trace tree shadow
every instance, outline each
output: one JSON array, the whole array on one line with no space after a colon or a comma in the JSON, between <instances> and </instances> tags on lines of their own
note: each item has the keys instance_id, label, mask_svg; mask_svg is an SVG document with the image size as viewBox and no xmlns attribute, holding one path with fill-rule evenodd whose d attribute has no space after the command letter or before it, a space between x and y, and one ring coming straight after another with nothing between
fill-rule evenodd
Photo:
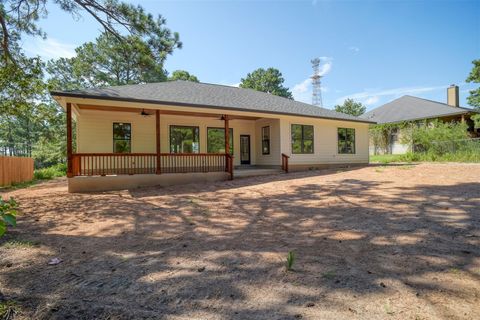
<instances>
[{"instance_id":1,"label":"tree shadow","mask_svg":"<svg viewBox=\"0 0 480 320\"><path fill-rule=\"evenodd\" d=\"M317 172L292 174L287 180L283 176L268 185L269 178L233 180L225 187L220 183L159 189L152 188L96 194L47 193L20 200L24 214L19 220L19 228L6 237L40 241L39 256L13 268L4 266L9 257L0 258L3 294L20 302L33 318L167 318L172 317L239 319L270 319L315 318L326 310L336 310L338 318L369 311L360 304L352 310L353 301L365 301L372 296L390 297L400 290L411 293L408 302L436 308L440 317L458 317L458 311L447 303L441 307L436 304L437 295L474 306L478 301L480 274L478 269L480 213L479 183L461 183L445 186L422 185L398 186L388 182L346 178L319 181ZM285 272L284 263L288 251L294 251L297 258L292 272ZM46 265L48 258L60 256L65 261L55 266ZM459 287L455 279L470 280ZM470 307L471 316L479 307ZM414 313L406 306L406 316Z\"/></svg>"}]
</instances>

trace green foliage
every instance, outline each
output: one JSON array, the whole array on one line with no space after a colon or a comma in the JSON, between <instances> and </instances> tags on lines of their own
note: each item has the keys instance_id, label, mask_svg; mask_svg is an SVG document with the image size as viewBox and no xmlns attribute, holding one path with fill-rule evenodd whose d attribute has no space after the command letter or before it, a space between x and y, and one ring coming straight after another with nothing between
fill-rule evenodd
<instances>
[{"instance_id":1,"label":"green foliage","mask_svg":"<svg viewBox=\"0 0 480 320\"><path fill-rule=\"evenodd\" d=\"M195 76L184 70L176 70L172 72L172 74L168 78L169 81L182 80L186 81L199 82L198 78Z\"/></svg>"},{"instance_id":2,"label":"green foliage","mask_svg":"<svg viewBox=\"0 0 480 320\"><path fill-rule=\"evenodd\" d=\"M352 99L346 99L342 105L336 105L334 109L337 113L338 112L355 116L359 116L365 113L366 109L366 108L362 103L358 102L356 102Z\"/></svg>"},{"instance_id":3,"label":"green foliage","mask_svg":"<svg viewBox=\"0 0 480 320\"><path fill-rule=\"evenodd\" d=\"M388 153L389 137L394 130L401 130L402 134L401 143L411 145L413 152L409 152L401 155L387 155L389 154L371 156L370 161L384 163L397 162L436 161L469 162L480 162L480 141L469 139L466 123L456 123L454 122L446 123L436 120L411 123L379 125L370 127L370 135L374 144L377 143Z\"/></svg>"},{"instance_id":4,"label":"green foliage","mask_svg":"<svg viewBox=\"0 0 480 320\"><path fill-rule=\"evenodd\" d=\"M9 225L13 227L17 226L16 225L16 221L17 209L18 206L16 202L13 198L11 198L7 201L3 200L4 199L0 197L0 237L4 235L7 229L8 224Z\"/></svg>"},{"instance_id":5,"label":"green foliage","mask_svg":"<svg viewBox=\"0 0 480 320\"><path fill-rule=\"evenodd\" d=\"M438 154L434 152L416 153L412 152L408 152L404 154L399 154L393 155L389 154L383 155L374 155L370 156L370 163L380 163L385 164L403 162L401 163L422 162L453 162L476 163L480 163L480 145L475 146L466 146L456 151L452 151L441 154Z\"/></svg>"},{"instance_id":6,"label":"green foliage","mask_svg":"<svg viewBox=\"0 0 480 320\"><path fill-rule=\"evenodd\" d=\"M105 32L93 42L86 43L76 49L76 57L67 59L63 58L47 62L47 70L51 77L49 81L50 87L54 89L75 89L93 87L121 85L167 81L166 72L163 67L167 55L171 54L175 48L182 47L177 37L172 36L169 30L162 25L164 21L159 21L155 33L142 37L132 35L121 40Z\"/></svg>"},{"instance_id":7,"label":"green foliage","mask_svg":"<svg viewBox=\"0 0 480 320\"><path fill-rule=\"evenodd\" d=\"M58 177L62 177L66 175L66 164L58 164L50 167L35 170L34 173L34 179L37 180L47 180L52 179Z\"/></svg>"},{"instance_id":8,"label":"green foliage","mask_svg":"<svg viewBox=\"0 0 480 320\"><path fill-rule=\"evenodd\" d=\"M22 52L23 35L46 37L38 26L39 20L48 17L47 6L48 0L0 0L0 153L9 155L30 156L35 157L35 168L43 168L58 163L65 162L66 145L65 132L65 114L49 96L47 89L71 90L85 87L166 81L166 72L163 66L168 55L182 46L178 34L165 27L166 21L163 17L150 15L140 7L113 0L53 0L49 2L77 18L84 13L92 16L106 30L94 41L85 44L76 49L77 56L69 59L64 58L50 61L46 65L38 58L29 58Z\"/></svg>"},{"instance_id":9,"label":"green foliage","mask_svg":"<svg viewBox=\"0 0 480 320\"><path fill-rule=\"evenodd\" d=\"M172 46L171 39L178 44L178 34L161 27L166 21L160 15L156 17L146 13L142 7L129 4L115 0L55 0L51 2L59 6L61 10L71 13L73 17L78 19L83 12L92 16L96 22L100 24L106 32L121 41L125 41L125 33L141 38L147 35L154 35L151 40L156 43L154 47L160 53L162 47ZM5 0L0 3L0 43L2 44L1 57L4 62L16 60L13 53L17 49L12 47L20 40L21 35L46 36L37 24L40 19L48 17L47 0L30 0L26 1L12 0ZM154 41L159 39L164 41Z\"/></svg>"},{"instance_id":10,"label":"green foliage","mask_svg":"<svg viewBox=\"0 0 480 320\"><path fill-rule=\"evenodd\" d=\"M5 242L0 246L10 249L24 248L28 248L33 247L37 245L38 245L38 243L30 241L22 240L10 240Z\"/></svg>"},{"instance_id":11,"label":"green foliage","mask_svg":"<svg viewBox=\"0 0 480 320\"><path fill-rule=\"evenodd\" d=\"M369 128L369 135L375 149L375 153L379 152L387 154L391 151L389 149L392 135L399 130L407 127L409 125L405 123L393 123L395 124L390 123L371 125Z\"/></svg>"},{"instance_id":12,"label":"green foliage","mask_svg":"<svg viewBox=\"0 0 480 320\"><path fill-rule=\"evenodd\" d=\"M415 152L432 152L438 154L445 153L445 145L437 142L440 141L458 141L469 138L467 130L467 125L464 123L456 123L454 122L446 123L436 120L435 121L425 122L415 126L411 126L411 133L401 142L411 142Z\"/></svg>"},{"instance_id":13,"label":"green foliage","mask_svg":"<svg viewBox=\"0 0 480 320\"><path fill-rule=\"evenodd\" d=\"M16 314L20 311L20 308L16 302L11 300L6 300L8 301L4 301L0 302L0 319L5 320L9 320L14 319Z\"/></svg>"},{"instance_id":14,"label":"green foliage","mask_svg":"<svg viewBox=\"0 0 480 320\"><path fill-rule=\"evenodd\" d=\"M467 82L480 83L480 59L475 59L477 60L472 61L473 67L467 79L466 80ZM467 98L469 105L473 106L475 109L480 110L480 87L478 88L470 91L470 95Z\"/></svg>"},{"instance_id":15,"label":"green foliage","mask_svg":"<svg viewBox=\"0 0 480 320\"><path fill-rule=\"evenodd\" d=\"M476 114L471 116L471 119L474 123L474 128L479 129L480 129L480 114Z\"/></svg>"},{"instance_id":16,"label":"green foliage","mask_svg":"<svg viewBox=\"0 0 480 320\"><path fill-rule=\"evenodd\" d=\"M265 69L259 68L252 72L247 74L246 78L241 78L240 88L248 88L256 90L291 99L293 99L293 95L288 88L283 86L284 80L282 74L278 69L272 68Z\"/></svg>"},{"instance_id":17,"label":"green foliage","mask_svg":"<svg viewBox=\"0 0 480 320\"><path fill-rule=\"evenodd\" d=\"M293 269L292 270L295 260L295 255L293 251L289 251L287 255L286 264L286 270L288 271L292 271Z\"/></svg>"}]
</instances>

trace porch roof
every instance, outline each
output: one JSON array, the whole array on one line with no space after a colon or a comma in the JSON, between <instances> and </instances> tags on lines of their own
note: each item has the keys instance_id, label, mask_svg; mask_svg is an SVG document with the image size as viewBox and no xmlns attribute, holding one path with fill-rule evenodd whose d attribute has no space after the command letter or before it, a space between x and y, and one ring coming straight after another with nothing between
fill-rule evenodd
<instances>
[{"instance_id":1,"label":"porch roof","mask_svg":"<svg viewBox=\"0 0 480 320\"><path fill-rule=\"evenodd\" d=\"M118 86L69 91L51 91L52 96L96 99L158 104L168 104L178 106L186 106L211 109L230 109L238 111L242 111L300 116L369 123L374 123L373 121L337 112L327 109L262 92L254 90L221 85L183 81L171 81L166 82Z\"/></svg>"}]
</instances>

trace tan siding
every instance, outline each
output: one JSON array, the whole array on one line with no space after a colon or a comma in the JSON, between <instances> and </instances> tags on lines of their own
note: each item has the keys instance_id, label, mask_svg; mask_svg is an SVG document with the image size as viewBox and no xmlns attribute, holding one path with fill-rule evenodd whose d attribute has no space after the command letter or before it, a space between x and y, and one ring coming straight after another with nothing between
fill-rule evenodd
<instances>
[{"instance_id":1,"label":"tan siding","mask_svg":"<svg viewBox=\"0 0 480 320\"><path fill-rule=\"evenodd\" d=\"M83 110L77 120L78 140L78 152L113 152L113 131L112 127L114 122L127 122L132 124L132 152L155 152L155 116L143 117L138 114L123 112L91 111ZM160 135L161 139L161 151L166 153L170 152L169 145L169 129L171 125L198 126L200 130L200 152L207 152L207 127L224 127L224 121L211 118L177 116L171 115L161 115L160 119L161 125ZM252 141L255 141L255 122L246 120L230 120L230 127L233 128L234 140L234 154L236 166L240 163L239 147L241 134L248 134L251 136L252 146L251 145L252 164L255 164L255 146Z\"/></svg>"},{"instance_id":2,"label":"tan siding","mask_svg":"<svg viewBox=\"0 0 480 320\"><path fill-rule=\"evenodd\" d=\"M256 120L230 120L230 125L234 130L234 148L235 164L239 165L239 147L241 134L249 134L251 138L251 148L252 164L273 165L279 165L281 160L280 153L291 155L290 164L364 163L368 162L368 124L366 123L282 115L266 115L261 113L224 110L201 109L193 107L183 107L162 105L136 104L125 102L115 102L115 106L128 107L140 107L178 111L203 112L218 112L219 116L223 114L251 116L264 119ZM155 152L155 116L145 118L133 113L95 111L82 110L78 117L78 140L79 152L112 152L112 123L116 121L132 122L132 152ZM162 152L169 152L169 125L175 124L182 125L195 125L200 127L200 152L206 152L206 130L207 126L218 127L223 127L223 121L209 118L161 115L161 138ZM315 153L310 155L295 155L291 154L290 132L292 123L314 125L315 135ZM337 152L337 127L356 128L356 155L342 155ZM271 123L271 157L261 156L261 127L267 123ZM111 105L112 101L107 101L87 99L72 99L72 102L102 105ZM270 119L262 118L268 116L272 118Z\"/></svg>"},{"instance_id":3,"label":"tan siding","mask_svg":"<svg viewBox=\"0 0 480 320\"><path fill-rule=\"evenodd\" d=\"M290 163L293 164L353 163L364 163L368 162L368 124L350 122L319 119L302 118L296 117L283 117L280 121L281 135L282 143L281 152L290 155ZM292 154L291 149L291 124L314 125L314 154ZM337 131L338 127L345 128L354 128L356 137L356 153L351 155L349 154L338 154Z\"/></svg>"},{"instance_id":4,"label":"tan siding","mask_svg":"<svg viewBox=\"0 0 480 320\"><path fill-rule=\"evenodd\" d=\"M280 121L277 119L260 119L255 121L255 129L256 137L255 144L257 152L256 153L256 157L257 161L256 164L261 165L281 165L280 148ZM262 127L266 126L270 126L270 155L262 155Z\"/></svg>"}]
</instances>

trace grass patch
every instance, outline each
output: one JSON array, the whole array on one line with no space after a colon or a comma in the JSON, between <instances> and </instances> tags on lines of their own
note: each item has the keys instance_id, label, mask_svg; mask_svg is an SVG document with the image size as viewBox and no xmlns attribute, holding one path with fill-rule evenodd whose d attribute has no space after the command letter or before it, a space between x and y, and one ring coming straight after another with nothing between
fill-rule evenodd
<instances>
[{"instance_id":1,"label":"grass patch","mask_svg":"<svg viewBox=\"0 0 480 320\"><path fill-rule=\"evenodd\" d=\"M373 163L380 163L385 164L393 162L402 162L401 157L403 155L398 155L387 154L383 155L371 155L370 158L370 162Z\"/></svg>"},{"instance_id":2,"label":"grass patch","mask_svg":"<svg viewBox=\"0 0 480 320\"><path fill-rule=\"evenodd\" d=\"M461 151L453 153L448 153L438 154L434 152L419 153L415 153L409 152L404 154L400 154L370 155L370 163L380 163L384 164L400 162L405 162L409 163L414 162L451 162L474 163L480 163L480 152L473 150L468 151Z\"/></svg>"},{"instance_id":3,"label":"grass patch","mask_svg":"<svg viewBox=\"0 0 480 320\"><path fill-rule=\"evenodd\" d=\"M20 310L20 308L16 302L10 300L8 301L0 302L0 319L5 320L10 320L15 318L15 314L17 314Z\"/></svg>"},{"instance_id":4,"label":"grass patch","mask_svg":"<svg viewBox=\"0 0 480 320\"><path fill-rule=\"evenodd\" d=\"M293 251L289 251L287 255L286 262L286 271L293 271L293 267L295 260L295 255Z\"/></svg>"},{"instance_id":5,"label":"grass patch","mask_svg":"<svg viewBox=\"0 0 480 320\"><path fill-rule=\"evenodd\" d=\"M38 245L38 243L36 242L25 240L9 240L0 245L5 248L28 248L33 247Z\"/></svg>"},{"instance_id":6,"label":"grass patch","mask_svg":"<svg viewBox=\"0 0 480 320\"><path fill-rule=\"evenodd\" d=\"M327 279L331 279L335 278L336 274L337 273L333 270L329 270L331 271L328 271L322 274L322 278L323 277Z\"/></svg>"},{"instance_id":7,"label":"grass patch","mask_svg":"<svg viewBox=\"0 0 480 320\"><path fill-rule=\"evenodd\" d=\"M54 179L54 178L66 176L66 164L58 164L53 166L45 168L37 169L34 172L34 176L33 180L17 183L12 183L10 186L0 187L0 190L4 189L7 190L14 190L19 189L28 188L42 181Z\"/></svg>"}]
</instances>

